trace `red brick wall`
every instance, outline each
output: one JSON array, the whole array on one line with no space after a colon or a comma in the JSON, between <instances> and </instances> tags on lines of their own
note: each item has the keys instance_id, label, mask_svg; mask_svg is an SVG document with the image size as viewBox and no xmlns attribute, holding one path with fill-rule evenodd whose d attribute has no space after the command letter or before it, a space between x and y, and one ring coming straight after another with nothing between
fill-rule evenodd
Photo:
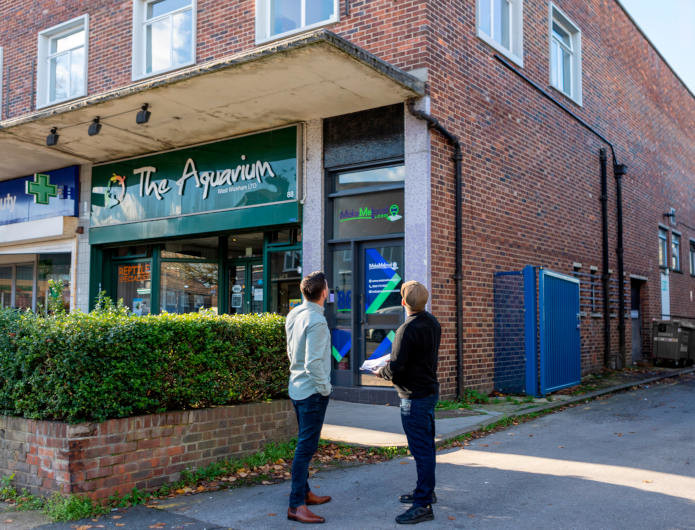
<instances>
[{"instance_id":1,"label":"red brick wall","mask_svg":"<svg viewBox=\"0 0 695 530\"><path fill-rule=\"evenodd\" d=\"M157 414L93 423L71 425L59 422L37 421L0 415L0 432L4 441L0 450L0 474L5 477L15 473L13 485L28 488L35 493L49 493L55 491L66 493L84 493L93 498L105 498L114 494L125 494L135 488L150 490L177 479L184 469L197 469L219 460L241 456L257 451L270 441L286 441L296 434L296 419L289 399L272 402Z\"/></svg>"}]
</instances>

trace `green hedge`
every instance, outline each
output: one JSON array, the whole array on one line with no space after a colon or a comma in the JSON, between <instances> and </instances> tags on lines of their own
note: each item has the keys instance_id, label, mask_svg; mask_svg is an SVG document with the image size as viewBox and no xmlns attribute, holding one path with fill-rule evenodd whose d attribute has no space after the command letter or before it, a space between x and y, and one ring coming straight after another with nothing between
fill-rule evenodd
<instances>
[{"instance_id":1,"label":"green hedge","mask_svg":"<svg viewBox=\"0 0 695 530\"><path fill-rule=\"evenodd\" d=\"M8 415L73 422L96 421L149 413L258 401L287 395L288 362L285 350L284 318L276 315L220 316L208 313L179 315L169 314L140 317L127 315L125 311L113 308L89 313L58 314L46 317L0 309L0 412Z\"/></svg>"}]
</instances>

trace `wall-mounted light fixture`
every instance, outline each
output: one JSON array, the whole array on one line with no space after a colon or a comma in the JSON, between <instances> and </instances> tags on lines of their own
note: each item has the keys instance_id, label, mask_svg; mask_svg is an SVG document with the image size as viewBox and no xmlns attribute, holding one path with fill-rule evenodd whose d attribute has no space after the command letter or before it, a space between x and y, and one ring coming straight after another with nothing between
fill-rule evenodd
<instances>
[{"instance_id":1,"label":"wall-mounted light fixture","mask_svg":"<svg viewBox=\"0 0 695 530\"><path fill-rule=\"evenodd\" d=\"M671 207L668 212L664 213L663 216L669 218L670 222L671 225L675 226L676 224L676 212L675 208Z\"/></svg>"},{"instance_id":2,"label":"wall-mounted light fixture","mask_svg":"<svg viewBox=\"0 0 695 530\"><path fill-rule=\"evenodd\" d=\"M143 124L148 122L150 117L151 113L148 109L150 105L146 103L142 105L141 110L137 112L136 119L136 124Z\"/></svg>"},{"instance_id":3,"label":"wall-mounted light fixture","mask_svg":"<svg viewBox=\"0 0 695 530\"><path fill-rule=\"evenodd\" d=\"M96 116L93 120L88 129L88 134L89 136L93 136L98 135L100 131L102 126L100 122L100 117Z\"/></svg>"},{"instance_id":4,"label":"wall-mounted light fixture","mask_svg":"<svg viewBox=\"0 0 695 530\"><path fill-rule=\"evenodd\" d=\"M57 133L57 129L58 128L55 127L51 128L50 133L46 138L46 145L49 146L53 146L57 144L58 142L59 136Z\"/></svg>"}]
</instances>

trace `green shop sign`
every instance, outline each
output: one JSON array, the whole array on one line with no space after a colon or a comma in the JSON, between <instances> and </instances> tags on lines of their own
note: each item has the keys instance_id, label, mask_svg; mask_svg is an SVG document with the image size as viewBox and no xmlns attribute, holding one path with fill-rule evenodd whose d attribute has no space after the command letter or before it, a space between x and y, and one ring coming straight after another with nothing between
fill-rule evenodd
<instances>
[{"instance_id":1,"label":"green shop sign","mask_svg":"<svg viewBox=\"0 0 695 530\"><path fill-rule=\"evenodd\" d=\"M94 167L92 172L91 217L90 241L94 243L188 234L199 232L227 230L274 224L297 222L298 214L297 191L297 126L213 143Z\"/></svg>"}]
</instances>

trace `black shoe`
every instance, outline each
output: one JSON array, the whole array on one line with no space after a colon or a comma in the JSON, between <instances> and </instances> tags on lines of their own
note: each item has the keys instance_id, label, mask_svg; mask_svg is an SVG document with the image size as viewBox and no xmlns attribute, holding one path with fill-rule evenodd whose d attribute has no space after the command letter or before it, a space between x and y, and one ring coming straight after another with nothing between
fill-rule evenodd
<instances>
[{"instance_id":1,"label":"black shoe","mask_svg":"<svg viewBox=\"0 0 695 530\"><path fill-rule=\"evenodd\" d=\"M413 493L407 493L409 494L404 494L399 497L399 501L402 503L408 504L412 504L414 502L414 498ZM432 492L432 500L431 504L433 504L437 503L437 500L436 493Z\"/></svg>"},{"instance_id":2,"label":"black shoe","mask_svg":"<svg viewBox=\"0 0 695 530\"><path fill-rule=\"evenodd\" d=\"M399 524L416 524L421 522L430 521L434 519L433 511L431 505L424 506L412 506L405 512L394 519Z\"/></svg>"}]
</instances>

